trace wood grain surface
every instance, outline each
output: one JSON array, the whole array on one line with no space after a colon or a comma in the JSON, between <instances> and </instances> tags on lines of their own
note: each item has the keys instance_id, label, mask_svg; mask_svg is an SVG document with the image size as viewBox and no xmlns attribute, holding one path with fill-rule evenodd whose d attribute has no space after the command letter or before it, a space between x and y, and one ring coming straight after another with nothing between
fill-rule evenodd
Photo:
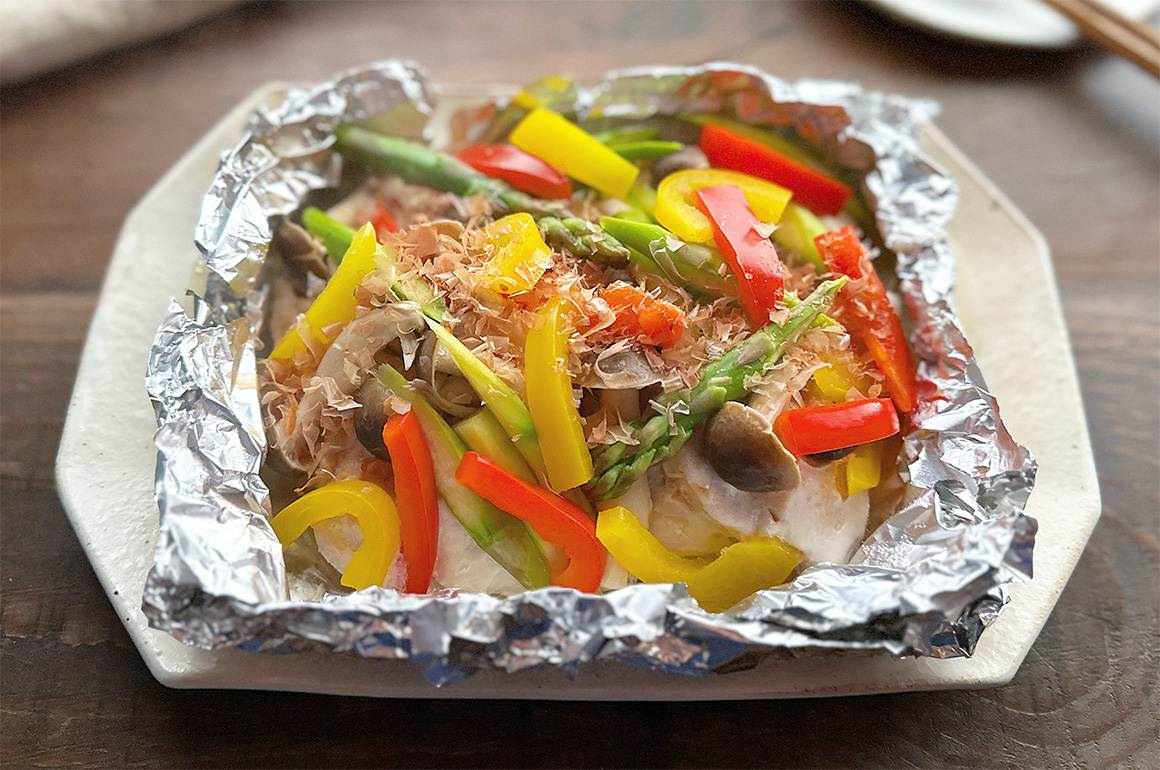
<instances>
[{"instance_id":1,"label":"wood grain surface","mask_svg":"<svg viewBox=\"0 0 1160 770\"><path fill-rule=\"evenodd\" d=\"M0 95L0 472L0 763L5 767L509 766L1160 767L1160 231L1160 86L1129 64L1090 50L1038 53L982 48L928 36L884 19L860 5L827 2L667 3L462 3L284 2L247 4L159 41L97 58L45 77L5 87ZM342 68L389 55L415 58L440 82L517 82L551 71L590 81L610 67L736 59L784 76L856 79L875 89L933 97L943 104L939 126L1029 217L1050 243L1090 421L1104 504L1103 518L1053 615L1012 684L998 689L837 699L703 704L609 704L376 700L275 693L166 690L151 678L91 572L54 492L52 471L61 426L86 327L112 246L129 207L230 107L267 80L318 80Z\"/></svg>"}]
</instances>

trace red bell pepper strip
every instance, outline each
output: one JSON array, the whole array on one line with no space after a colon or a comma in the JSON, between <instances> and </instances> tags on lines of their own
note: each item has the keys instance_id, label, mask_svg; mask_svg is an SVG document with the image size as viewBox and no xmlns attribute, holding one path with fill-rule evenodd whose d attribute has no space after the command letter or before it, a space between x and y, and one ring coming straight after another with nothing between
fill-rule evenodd
<instances>
[{"instance_id":1,"label":"red bell pepper strip","mask_svg":"<svg viewBox=\"0 0 1160 770\"><path fill-rule=\"evenodd\" d=\"M552 576L552 583L590 593L598 588L604 571L606 551L597 538L595 524L590 517L574 504L545 488L531 484L509 473L496 464L472 451L467 451L456 470L456 479L466 487L508 513L527 522L540 537L563 548L568 561L567 567Z\"/></svg>"},{"instance_id":2,"label":"red bell pepper strip","mask_svg":"<svg viewBox=\"0 0 1160 770\"><path fill-rule=\"evenodd\" d=\"M699 146L713 167L743 172L788 188L793 192L793 200L819 215L832 215L840 213L852 192L850 187L766 145L717 125L705 125L702 130Z\"/></svg>"},{"instance_id":3,"label":"red bell pepper strip","mask_svg":"<svg viewBox=\"0 0 1160 770\"><path fill-rule=\"evenodd\" d=\"M889 300L883 285L853 228L849 226L819 236L814 239L828 271L851 278L838 296L836 314L844 326L864 343L886 380L889 391L900 411L908 414L917 404L916 364L898 316Z\"/></svg>"},{"instance_id":4,"label":"red bell pepper strip","mask_svg":"<svg viewBox=\"0 0 1160 770\"><path fill-rule=\"evenodd\" d=\"M675 344L687 327L686 314L675 305L655 297L633 285L619 281L600 289L599 295L617 316L612 328L647 344L665 347Z\"/></svg>"},{"instance_id":5,"label":"red bell pepper strip","mask_svg":"<svg viewBox=\"0 0 1160 770\"><path fill-rule=\"evenodd\" d=\"M541 198L555 199L572 197L572 182L565 174L538 158L513 145L502 144L470 145L457 154L458 159L487 176L503 180L516 189Z\"/></svg>"},{"instance_id":6,"label":"red bell pepper strip","mask_svg":"<svg viewBox=\"0 0 1160 770\"><path fill-rule=\"evenodd\" d=\"M426 593L433 573L437 551L439 518L438 501L431 455L418 419L413 411L393 416L386 424L383 431L383 439L389 453L394 474L395 494L400 522L401 549L407 566L405 589L406 593Z\"/></svg>"},{"instance_id":7,"label":"red bell pepper strip","mask_svg":"<svg viewBox=\"0 0 1160 770\"><path fill-rule=\"evenodd\" d=\"M769 238L758 231L757 227L761 224L750 207L742 190L733 184L698 188L695 192L698 207L712 222L715 241L722 255L738 279L740 299L750 324L756 329L770 323L770 313L777 309L784 293L784 274L783 267Z\"/></svg>"},{"instance_id":8,"label":"red bell pepper strip","mask_svg":"<svg viewBox=\"0 0 1160 770\"><path fill-rule=\"evenodd\" d=\"M796 456L815 454L867 443L891 436L899 431L898 415L890 399L865 399L783 411L774 422L774 429L786 449Z\"/></svg>"},{"instance_id":9,"label":"red bell pepper strip","mask_svg":"<svg viewBox=\"0 0 1160 770\"><path fill-rule=\"evenodd\" d=\"M386 233L394 233L399 231L399 227L396 221L392 215L385 207L380 204L376 203L370 222L376 233L377 240L382 241L383 237Z\"/></svg>"}]
</instances>

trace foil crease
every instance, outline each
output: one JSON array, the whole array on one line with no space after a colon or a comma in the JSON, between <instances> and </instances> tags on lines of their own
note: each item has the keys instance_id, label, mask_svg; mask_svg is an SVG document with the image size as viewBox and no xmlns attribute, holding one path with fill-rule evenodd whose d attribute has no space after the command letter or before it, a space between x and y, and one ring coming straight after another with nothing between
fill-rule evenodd
<instances>
[{"instance_id":1,"label":"foil crease","mask_svg":"<svg viewBox=\"0 0 1160 770\"><path fill-rule=\"evenodd\" d=\"M217 278L190 318L175 304L157 332L146 382L158 416L157 497L162 533L142 603L151 624L194 646L286 651L321 645L370 657L410 659L435 686L455 683L488 666L514 673L553 664L574 675L586 660L607 659L678 674L699 674L755 665L761 656L792 648L868 650L943 658L971 655L980 636L1005 605L1004 584L1030 578L1036 522L1022 511L1035 480L1036 461L1007 433L953 309L953 260L944 233L957 202L956 185L919 152L916 132L938 112L931 101L864 92L856 84L822 81L786 82L744 65L722 63L693 67L649 67L610 73L600 85L577 93L576 113L587 118L637 118L685 112L717 112L757 125L792 128L832 162L866 173L863 193L873 204L885 245L896 254L900 289L914 324L912 339L919 361L920 403L905 439L906 475L915 492L912 501L873 532L847 565L821 564L805 570L789 585L762 592L727 615L702 612L682 585L637 584L600 597L552 587L503 598L454 590L413 597L377 587L312 603L290 601L281 549L268 524L269 494L258 473L264 453L252 341L263 295L255 282L271 236L270 219L294 211L309 191L334 184L339 161L328 153L331 132L340 122L363 120L402 104L430 116L434 89L413 64L385 60L308 90L291 92L282 106L254 113L241 143L225 156L204 202L195 240Z\"/></svg>"}]
</instances>

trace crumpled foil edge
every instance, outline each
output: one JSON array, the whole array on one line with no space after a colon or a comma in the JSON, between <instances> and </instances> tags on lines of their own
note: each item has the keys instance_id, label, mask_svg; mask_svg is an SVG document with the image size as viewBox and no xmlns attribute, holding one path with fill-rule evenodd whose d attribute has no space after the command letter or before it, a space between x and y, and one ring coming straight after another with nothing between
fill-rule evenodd
<instances>
[{"instance_id":1,"label":"crumpled foil edge","mask_svg":"<svg viewBox=\"0 0 1160 770\"><path fill-rule=\"evenodd\" d=\"M650 67L611 73L599 86L580 93L580 113L615 118L686 112L725 112L749 123L792 127L833 161L867 172L863 193L873 202L884 242L896 255L900 287L913 321L922 400L904 442L909 479L922 493L869 536L850 564L812 566L787 586L760 592L738 612L715 615L699 610L682 586L637 584L601 597L549 587L503 599L453 590L417 597L377 587L315 603L290 601L281 548L268 523L269 495L258 473L265 449L257 388L253 307L247 308L270 237L269 218L295 210L309 191L334 185L340 166L328 150L332 128L406 104L430 116L434 89L414 64L391 59L341 74L333 81L290 94L278 109L256 111L241 142L225 156L204 201L195 241L217 279L190 318L174 302L155 339L145 384L158 416L156 493L162 530L142 601L150 624L191 645L265 651L322 646L370 657L410 659L435 686L454 683L487 666L513 672L555 665L574 675L584 661L609 659L674 673L699 674L723 670L745 653L748 667L777 648L879 649L897 655L952 657L971 655L980 635L1006 604L1005 583L1030 579L1036 522L1022 511L1034 482L1036 462L1005 430L952 307L953 264L944 235L958 198L955 185L917 150L916 131L938 111L931 101L867 92L850 83L803 81L791 84L744 65L717 63L696 67Z\"/></svg>"}]
</instances>

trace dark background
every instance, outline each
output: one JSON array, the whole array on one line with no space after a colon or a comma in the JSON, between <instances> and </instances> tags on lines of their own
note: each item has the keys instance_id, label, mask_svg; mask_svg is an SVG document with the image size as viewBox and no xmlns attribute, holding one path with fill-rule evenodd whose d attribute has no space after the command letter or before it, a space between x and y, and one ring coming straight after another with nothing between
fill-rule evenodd
<instances>
[{"instance_id":1,"label":"dark background","mask_svg":"<svg viewBox=\"0 0 1160 770\"><path fill-rule=\"evenodd\" d=\"M974 47L903 27L859 5L821 1L725 3L252 3L153 43L98 58L0 92L0 453L2 525L0 532L0 762L6 767L460 766L489 765L578 766L1159 767L1160 761L1158 674L1160 522L1160 86L1130 65L1089 49L1034 53ZM269 80L320 80L345 67L390 56L414 57L440 82L520 82L551 71L590 81L612 67L728 59L751 63L783 77L855 78L870 88L937 98L944 108L937 125L1024 211L1050 242L1082 385L1100 474L1104 515L1052 617L1011 685L991 690L773 702L621 704L377 700L273 693L171 691L154 682L107 602L67 522L53 487L54 455L85 331L116 234L128 210L197 139L246 94Z\"/></svg>"}]
</instances>

